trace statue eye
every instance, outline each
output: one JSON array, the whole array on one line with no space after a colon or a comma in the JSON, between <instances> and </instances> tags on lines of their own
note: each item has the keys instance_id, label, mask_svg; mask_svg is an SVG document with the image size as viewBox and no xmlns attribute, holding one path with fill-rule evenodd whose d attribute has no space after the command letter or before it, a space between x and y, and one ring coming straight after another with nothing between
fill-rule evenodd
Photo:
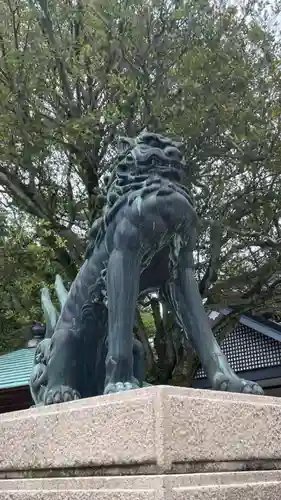
<instances>
[{"instance_id":1,"label":"statue eye","mask_svg":"<svg viewBox=\"0 0 281 500\"><path fill-rule=\"evenodd\" d=\"M142 137L142 141L144 145L149 146L155 148L159 148L161 149L163 145L162 145L161 141L155 134L151 134L147 132L145 133L144 133Z\"/></svg>"},{"instance_id":2,"label":"statue eye","mask_svg":"<svg viewBox=\"0 0 281 500\"><path fill-rule=\"evenodd\" d=\"M155 138L151 138L149 141L149 145L154 148L158 148L162 149L162 144Z\"/></svg>"}]
</instances>

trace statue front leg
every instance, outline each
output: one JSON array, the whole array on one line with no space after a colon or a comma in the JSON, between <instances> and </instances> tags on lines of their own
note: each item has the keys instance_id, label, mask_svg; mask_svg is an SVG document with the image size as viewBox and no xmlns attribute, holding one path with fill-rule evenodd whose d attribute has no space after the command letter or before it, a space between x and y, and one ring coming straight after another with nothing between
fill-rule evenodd
<instances>
[{"instance_id":1,"label":"statue front leg","mask_svg":"<svg viewBox=\"0 0 281 500\"><path fill-rule=\"evenodd\" d=\"M203 306L202 301L194 275L193 269L185 265L182 258L180 261L176 280L168 285L167 298L172 306L180 324L182 325L185 333L190 339L199 356L201 362L213 389L232 392L238 392L259 394L263 394L263 391L257 383L239 378L231 368L225 356L221 350L217 342L209 325L208 319Z\"/></svg>"},{"instance_id":2,"label":"statue front leg","mask_svg":"<svg viewBox=\"0 0 281 500\"><path fill-rule=\"evenodd\" d=\"M105 394L118 392L138 388L141 384L134 376L133 349L133 331L137 299L139 290L140 267L141 261L140 252L138 248L138 235L136 230L125 219L120 229L117 227L115 238L115 247L111 253L108 264L107 275L108 315L108 352L106 362L106 369Z\"/></svg>"}]
</instances>

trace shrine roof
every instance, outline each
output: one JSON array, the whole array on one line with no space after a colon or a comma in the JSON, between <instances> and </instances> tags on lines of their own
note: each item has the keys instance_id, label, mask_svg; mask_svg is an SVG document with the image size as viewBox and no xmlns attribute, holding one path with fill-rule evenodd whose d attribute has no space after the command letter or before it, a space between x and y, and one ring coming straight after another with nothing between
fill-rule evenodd
<instances>
[{"instance_id":1,"label":"shrine roof","mask_svg":"<svg viewBox=\"0 0 281 500\"><path fill-rule=\"evenodd\" d=\"M18 350L0 356L0 390L10 388L16 387L27 386L28 385L31 372L33 364L35 348L26 348Z\"/></svg>"}]
</instances>

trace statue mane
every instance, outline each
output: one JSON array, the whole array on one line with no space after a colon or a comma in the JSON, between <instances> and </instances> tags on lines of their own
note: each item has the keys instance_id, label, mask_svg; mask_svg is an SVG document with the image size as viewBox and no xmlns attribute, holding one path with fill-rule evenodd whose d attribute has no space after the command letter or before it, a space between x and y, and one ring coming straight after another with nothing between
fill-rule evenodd
<instances>
[{"instance_id":1,"label":"statue mane","mask_svg":"<svg viewBox=\"0 0 281 500\"><path fill-rule=\"evenodd\" d=\"M189 192L181 184L183 176L184 163L182 159L182 144L174 141L159 134L147 132L143 132L135 138L123 137L118 140L118 154L117 161L106 187L105 202L102 214L93 224L88 236L88 243L85 254L85 260L90 257L95 247L103 240L107 227L121 207L128 202L129 206L138 196L139 199L156 189L154 184L165 178L175 185L176 189L184 192L185 195L193 206ZM178 150L178 158L172 158L167 163L167 156L163 150L169 148Z\"/></svg>"}]
</instances>

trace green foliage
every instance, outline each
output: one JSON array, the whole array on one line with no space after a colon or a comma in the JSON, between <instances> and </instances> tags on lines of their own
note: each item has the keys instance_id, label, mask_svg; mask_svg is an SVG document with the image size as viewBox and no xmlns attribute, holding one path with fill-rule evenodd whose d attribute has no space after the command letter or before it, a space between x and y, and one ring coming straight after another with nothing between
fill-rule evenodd
<instances>
[{"instance_id":1,"label":"green foliage","mask_svg":"<svg viewBox=\"0 0 281 500\"><path fill-rule=\"evenodd\" d=\"M153 338L155 334L155 325L152 313L150 312L141 312L141 315L144 326L146 331L149 338Z\"/></svg>"},{"instance_id":2,"label":"green foliage","mask_svg":"<svg viewBox=\"0 0 281 500\"><path fill-rule=\"evenodd\" d=\"M0 307L0 352L2 352L23 346L30 334L30 327L33 321L37 321L42 320L42 314L40 302L40 288L54 281L54 276L58 269L54 259L54 253L50 248L40 245L32 229L24 229L23 225L11 224L5 224L5 232L1 239L1 268Z\"/></svg>"}]
</instances>

